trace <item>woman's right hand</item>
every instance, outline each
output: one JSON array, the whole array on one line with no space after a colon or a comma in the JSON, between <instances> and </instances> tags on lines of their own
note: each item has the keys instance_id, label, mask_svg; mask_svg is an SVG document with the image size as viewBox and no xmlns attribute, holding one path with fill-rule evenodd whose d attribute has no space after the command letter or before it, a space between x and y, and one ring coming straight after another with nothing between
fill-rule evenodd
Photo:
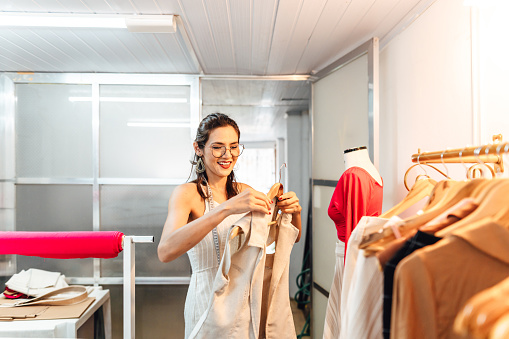
<instances>
[{"instance_id":1,"label":"woman's right hand","mask_svg":"<svg viewBox=\"0 0 509 339\"><path fill-rule=\"evenodd\" d=\"M226 201L222 204L226 208L233 214L238 214L248 212L260 212L266 214L270 214L270 206L271 202L265 194L261 192L255 190L250 187L246 187L243 191L234 197Z\"/></svg>"}]
</instances>

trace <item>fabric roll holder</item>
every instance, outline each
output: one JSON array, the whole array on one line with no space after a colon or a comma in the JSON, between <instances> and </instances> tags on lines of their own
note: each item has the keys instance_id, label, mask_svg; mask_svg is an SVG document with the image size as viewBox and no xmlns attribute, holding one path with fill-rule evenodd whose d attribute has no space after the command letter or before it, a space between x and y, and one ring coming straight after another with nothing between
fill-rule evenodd
<instances>
[{"instance_id":1,"label":"fabric roll holder","mask_svg":"<svg viewBox=\"0 0 509 339\"><path fill-rule=\"evenodd\" d=\"M48 251L43 251L39 254L31 252L26 243L27 240L35 243L42 239L54 241L63 244L70 241L76 241L76 237L82 240L89 236L95 239L101 239L102 233L106 236L113 232L101 232L94 231L90 232L0 232L0 243L8 244L8 246L0 246L0 254L39 256L45 258L57 258L61 259L82 258L112 258L117 256L119 252L123 250L124 254L123 263L123 321L124 325L123 334L124 339L135 339L135 243L154 243L154 236L127 236L119 232L113 235L115 241L110 241L111 251L105 255L102 253L98 256L94 256L94 253L90 251L87 243L77 242L79 249L66 256L62 256L62 252L54 253L48 253ZM82 293L81 297L87 295Z\"/></svg>"}]
</instances>

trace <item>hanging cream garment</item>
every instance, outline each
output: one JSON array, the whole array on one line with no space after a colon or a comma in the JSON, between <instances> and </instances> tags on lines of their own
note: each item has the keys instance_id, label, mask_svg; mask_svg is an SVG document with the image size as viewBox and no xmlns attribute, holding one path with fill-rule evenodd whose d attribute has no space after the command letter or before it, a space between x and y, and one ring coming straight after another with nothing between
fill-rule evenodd
<instances>
[{"instance_id":1,"label":"hanging cream garment","mask_svg":"<svg viewBox=\"0 0 509 339\"><path fill-rule=\"evenodd\" d=\"M326 312L323 335L323 339L335 339L339 338L341 321L340 309L341 301L341 292L344 267L345 243L337 239L335 253L336 258L335 269L333 280L330 290Z\"/></svg>"},{"instance_id":2,"label":"hanging cream garment","mask_svg":"<svg viewBox=\"0 0 509 339\"><path fill-rule=\"evenodd\" d=\"M213 293L202 301L209 306L191 333L189 338L275 338L280 339L296 337L289 295L289 262L291 250L299 233L298 229L291 224L291 215L282 214L278 224L273 226L279 228L276 249L273 260L272 273L266 302L263 297L263 290L264 278L268 281L265 268L266 264L266 249L269 236L269 227L267 226L272 216L259 213L250 213L231 226L227 238L230 239L231 230L236 226L242 227L244 241L238 247L237 238L227 241L220 265L213 284ZM262 313L266 313L266 322L260 331L260 325L262 321ZM266 309L262 309L262 303L266 303Z\"/></svg>"},{"instance_id":3,"label":"hanging cream garment","mask_svg":"<svg viewBox=\"0 0 509 339\"><path fill-rule=\"evenodd\" d=\"M390 221L396 224L402 220L397 217L387 219L376 217L362 217L353 232L349 240L346 256L342 288L341 293L341 318L340 339L352 339L356 338L369 339L375 339L382 338L383 274L378 268L377 260L374 256L367 258L364 255L364 251L359 249L359 245L365 235L376 233L386 225Z\"/></svg>"},{"instance_id":4,"label":"hanging cream garment","mask_svg":"<svg viewBox=\"0 0 509 339\"><path fill-rule=\"evenodd\" d=\"M207 303L213 290L212 285L218 269L218 261L213 238L212 232L209 232L201 241L187 252L189 257L192 270L191 278L186 298L184 311L185 329L185 338L188 338L191 332L204 312L209 308ZM246 213L231 215L224 219L217 227L221 255L224 251L228 232L232 224L242 218ZM210 211L209 201L205 198L205 214ZM220 204L215 202L216 206Z\"/></svg>"}]
</instances>

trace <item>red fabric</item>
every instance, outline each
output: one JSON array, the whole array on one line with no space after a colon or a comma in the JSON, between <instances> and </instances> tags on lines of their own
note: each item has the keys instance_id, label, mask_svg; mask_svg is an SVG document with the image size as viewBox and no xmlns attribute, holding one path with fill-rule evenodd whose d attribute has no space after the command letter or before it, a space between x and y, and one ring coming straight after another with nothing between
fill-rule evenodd
<instances>
[{"instance_id":1,"label":"red fabric","mask_svg":"<svg viewBox=\"0 0 509 339\"><path fill-rule=\"evenodd\" d=\"M5 298L12 299L25 298L29 298L31 297L27 295L20 292L15 291L10 289L7 287L5 287L5 289L3 293L5 297Z\"/></svg>"},{"instance_id":2,"label":"red fabric","mask_svg":"<svg viewBox=\"0 0 509 339\"><path fill-rule=\"evenodd\" d=\"M346 254L347 245L350 235L362 216L371 216L375 217L381 214L383 198L383 188L365 169L358 167L351 167L344 172L339 181L332 196L328 211L328 215L334 222L336 226L338 239L345 243L345 252Z\"/></svg>"},{"instance_id":3,"label":"red fabric","mask_svg":"<svg viewBox=\"0 0 509 339\"><path fill-rule=\"evenodd\" d=\"M115 258L122 250L122 241L123 233L110 231L99 232L0 232L0 254L15 254L29 256L36 256L46 258L71 259L78 258Z\"/></svg>"}]
</instances>

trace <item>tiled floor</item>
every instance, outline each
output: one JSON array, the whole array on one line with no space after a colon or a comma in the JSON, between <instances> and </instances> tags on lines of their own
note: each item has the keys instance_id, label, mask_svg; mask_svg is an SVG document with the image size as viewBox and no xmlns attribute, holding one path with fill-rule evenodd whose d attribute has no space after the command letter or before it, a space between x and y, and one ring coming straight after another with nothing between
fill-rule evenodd
<instances>
[{"instance_id":1,"label":"tiled floor","mask_svg":"<svg viewBox=\"0 0 509 339\"><path fill-rule=\"evenodd\" d=\"M306 316L305 318L304 310L299 309L297 304L295 300L291 298L291 307L293 315L296 333L298 336L302 331L306 321ZM305 338L312 338L308 336L309 337L302 337Z\"/></svg>"}]
</instances>

